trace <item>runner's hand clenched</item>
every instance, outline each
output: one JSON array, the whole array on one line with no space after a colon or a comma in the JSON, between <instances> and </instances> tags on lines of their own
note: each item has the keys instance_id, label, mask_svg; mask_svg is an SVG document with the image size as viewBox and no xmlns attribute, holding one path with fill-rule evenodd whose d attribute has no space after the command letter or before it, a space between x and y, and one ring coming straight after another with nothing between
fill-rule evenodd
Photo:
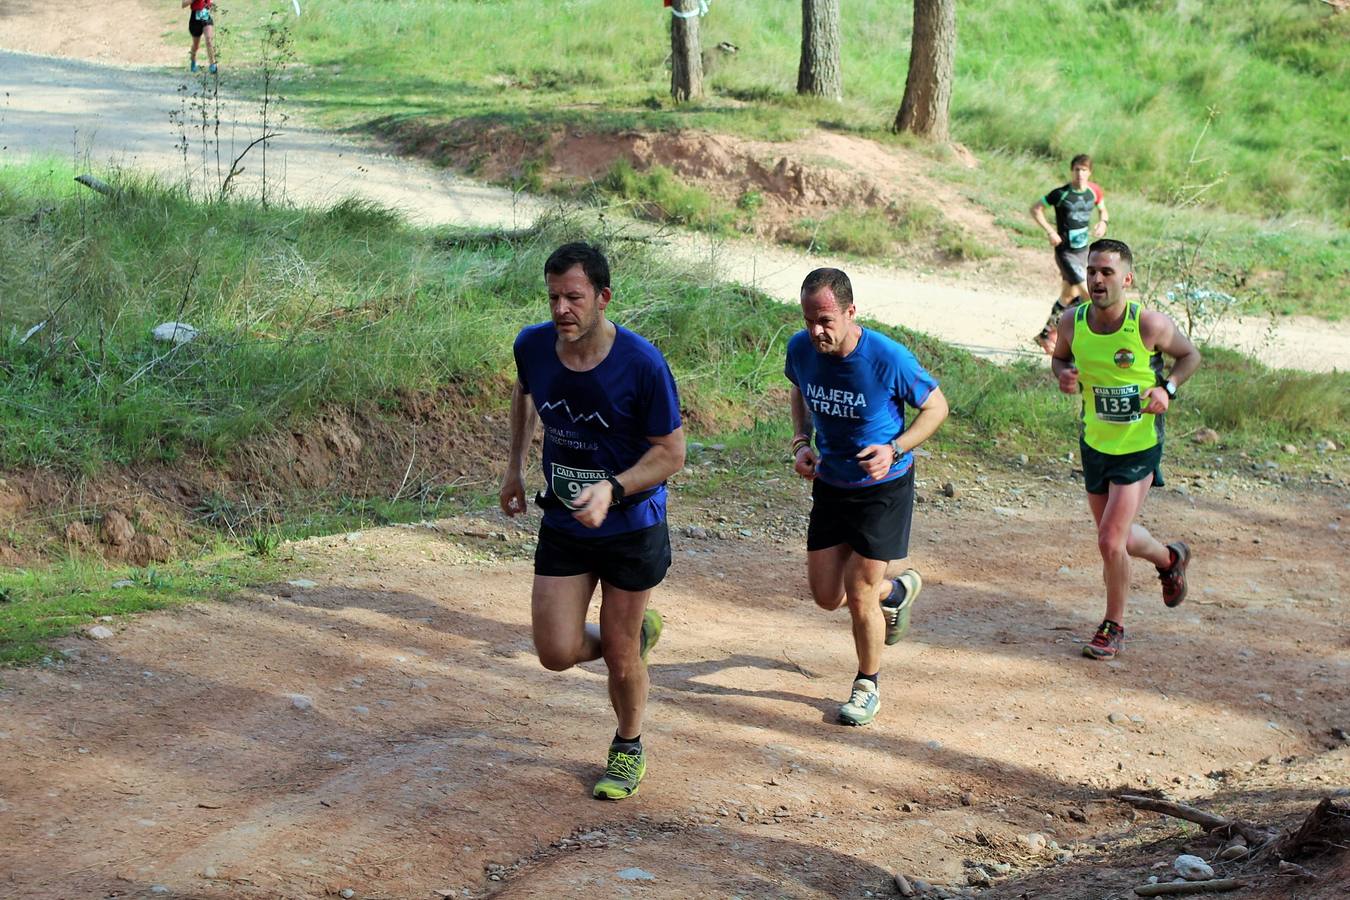
<instances>
[{"instance_id":1,"label":"runner's hand clenched","mask_svg":"<svg viewBox=\"0 0 1350 900\"><path fill-rule=\"evenodd\" d=\"M799 448L794 457L794 469L798 475L808 480L816 479L818 461L815 452L810 446L806 445Z\"/></svg>"},{"instance_id":2,"label":"runner's hand clenched","mask_svg":"<svg viewBox=\"0 0 1350 900\"><path fill-rule=\"evenodd\" d=\"M1068 366L1060 371L1058 378L1060 390L1064 393L1069 394L1073 394L1077 393L1079 388L1078 381L1079 374L1076 366Z\"/></svg>"},{"instance_id":3,"label":"runner's hand clenched","mask_svg":"<svg viewBox=\"0 0 1350 900\"><path fill-rule=\"evenodd\" d=\"M572 503L576 508L572 516L584 526L590 528L598 528L606 518L612 502L613 489L608 481L600 481L588 485L579 492Z\"/></svg>"},{"instance_id":4,"label":"runner's hand clenched","mask_svg":"<svg viewBox=\"0 0 1350 900\"><path fill-rule=\"evenodd\" d=\"M523 480L518 472L508 472L503 478L499 498L500 507L507 516L514 516L526 512L526 501Z\"/></svg>"},{"instance_id":5,"label":"runner's hand clenched","mask_svg":"<svg viewBox=\"0 0 1350 900\"><path fill-rule=\"evenodd\" d=\"M877 480L886 475L895 461L895 453L889 444L873 444L865 447L857 455L858 462L870 479Z\"/></svg>"}]
</instances>

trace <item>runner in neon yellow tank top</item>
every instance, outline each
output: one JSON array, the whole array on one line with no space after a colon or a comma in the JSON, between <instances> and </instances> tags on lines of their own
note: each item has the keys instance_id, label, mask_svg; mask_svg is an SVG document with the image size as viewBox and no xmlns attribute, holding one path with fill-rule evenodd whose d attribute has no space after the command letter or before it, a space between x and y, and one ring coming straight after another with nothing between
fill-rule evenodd
<instances>
[{"instance_id":1,"label":"runner in neon yellow tank top","mask_svg":"<svg viewBox=\"0 0 1350 900\"><path fill-rule=\"evenodd\" d=\"M1166 315L1125 300L1125 290L1134 284L1131 249L1121 241L1099 240L1091 245L1087 268L1090 301L1059 322L1051 368L1063 393L1083 393L1080 449L1089 504L1096 522L1107 597L1106 616L1090 643L1084 646L1084 655L1097 660L1114 657L1124 645L1123 617L1129 585L1129 557L1148 559L1158 568L1164 603L1172 608L1184 600L1190 549L1180 540L1164 546L1135 521L1151 485L1162 484L1163 417L1179 388L1200 365L1200 352ZM1175 359L1170 375L1163 377L1163 353Z\"/></svg>"}]
</instances>

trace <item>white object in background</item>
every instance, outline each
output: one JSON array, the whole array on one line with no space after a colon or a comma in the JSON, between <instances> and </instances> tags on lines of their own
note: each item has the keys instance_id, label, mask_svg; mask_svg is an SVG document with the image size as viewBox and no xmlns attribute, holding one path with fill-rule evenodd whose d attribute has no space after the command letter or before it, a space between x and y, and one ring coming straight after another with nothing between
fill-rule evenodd
<instances>
[{"instance_id":1,"label":"white object in background","mask_svg":"<svg viewBox=\"0 0 1350 900\"><path fill-rule=\"evenodd\" d=\"M198 329L186 323L172 322L165 322L155 327L152 332L153 339L178 345L187 343L195 339L199 334Z\"/></svg>"},{"instance_id":2,"label":"white object in background","mask_svg":"<svg viewBox=\"0 0 1350 900\"><path fill-rule=\"evenodd\" d=\"M297 17L301 16L301 8L298 0L291 0Z\"/></svg>"}]
</instances>

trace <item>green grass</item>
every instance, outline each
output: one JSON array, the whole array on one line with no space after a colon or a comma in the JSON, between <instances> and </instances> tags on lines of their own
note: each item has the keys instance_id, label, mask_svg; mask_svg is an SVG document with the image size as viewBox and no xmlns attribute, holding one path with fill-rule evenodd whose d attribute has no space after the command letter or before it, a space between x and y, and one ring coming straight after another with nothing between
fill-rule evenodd
<instances>
[{"instance_id":1,"label":"green grass","mask_svg":"<svg viewBox=\"0 0 1350 900\"><path fill-rule=\"evenodd\" d=\"M201 205L148 181L122 181L115 201L91 200L55 165L0 170L0 287L8 301L0 310L0 468L43 466L92 471L109 462L171 461L189 453L224 456L241 441L336 407L370 407L405 392L455 387L470 404L501 405L515 332L546 315L540 275L543 259L561 241L585 234L609 245L615 273L614 318L658 343L679 377L684 402L695 431L735 430L781 412L783 342L799 327L797 311L760 294L667 262L648 245L583 221L551 221L521 235L413 229L387 210L352 201L305 211L238 202ZM1012 426L1032 434L1043 420L1063 425L1063 404L1035 366L996 367L926 337L883 327L917 342L947 384L958 428L991 437ZM1348 375L1287 376L1294 383L1323 386L1328 401L1311 409L1283 404L1251 413L1218 407L1247 378L1255 389L1278 376L1248 366L1218 392L1213 406L1190 402L1182 415L1213 416L1254 433L1343 438L1350 418L1342 407ZM165 320L186 321L203 330L200 339L173 350L150 340L149 330ZM231 510L212 507L201 514L229 523ZM48 324L25 343L20 338L34 323ZM237 521L246 534L257 523Z\"/></svg>"},{"instance_id":2,"label":"green grass","mask_svg":"<svg viewBox=\"0 0 1350 900\"><path fill-rule=\"evenodd\" d=\"M1136 215L1140 234L1157 220L1141 211L1172 205L1189 184L1208 183L1193 233L1213 209L1249 217L1219 216L1226 266L1272 273L1259 290L1275 298L1275 308L1338 317L1350 310L1350 294L1336 274L1350 238L1350 154L1347 149L1350 18L1309 0L1253 0L1235 17L1210 4L1152 0L1046 0L1040 3L994 0L960 7L952 116L954 137L985 157L1006 156L1025 177L985 184L984 194L1015 209L1000 221L1018 223L1031 199L1065 178L1070 155L1091 152L1121 223ZM573 0L562 14L543 15L529 0L449 0L430 9L404 2L345 0L309 6L298 20L273 0L238 0L220 16L224 53L238 79L262 56L268 12L293 35L294 64L279 85L286 104L304 106L339 127L395 129L402 119L504 123L521 131L568 127L603 130L697 128L783 140L821 126L885 139L904 87L911 27L910 5L871 0L849 2L841 21L846 99L837 105L793 94L800 36L799 6L775 0L721 3L702 21L704 47L730 40L741 52L715 58L706 101L680 106L668 102L668 12L609 0ZM964 256L970 242L950 237L943 242L949 255Z\"/></svg>"},{"instance_id":3,"label":"green grass","mask_svg":"<svg viewBox=\"0 0 1350 900\"><path fill-rule=\"evenodd\" d=\"M87 560L70 560L40 569L0 570L0 667L36 661L47 655L50 641L105 616L116 617L208 599L222 599L238 591L239 585L276 576L269 565L235 554L221 554L208 559L144 569L107 567ZM118 582L131 582L123 587L112 587Z\"/></svg>"},{"instance_id":4,"label":"green grass","mask_svg":"<svg viewBox=\"0 0 1350 900\"><path fill-rule=\"evenodd\" d=\"M980 152L1005 151L1053 162L1060 169L1074 152L1093 152L1106 184L1166 201L1211 109L1218 112L1205 150L1214 173L1227 172L1211 200L1232 210L1267 215L1298 210L1350 224L1350 165L1343 160L1350 94L1345 88L1350 20L1304 0L1252 0L1239 16L1219 15L1206 4L1178 4L1170 0L1048 0L1039 4L994 0L960 8L953 112L955 137ZM771 0L722 4L703 20L704 47L730 40L741 52L719 60L709 77L709 101L678 109L667 104L668 15L655 4L640 8L607 0L573 0L565 15L544 15L528 0L448 0L433 10L380 0L340 0L307 8L300 20L288 19L302 69L284 88L292 99L318 106L349 125L392 115L486 116L611 126L704 127L778 138L822 124L872 132L886 128L903 94L911 26L909 5L862 0L849 4L842 19L846 102L836 105L798 99L793 93L801 28L799 7ZM256 59L266 3L238 0L223 18L226 54Z\"/></svg>"}]
</instances>

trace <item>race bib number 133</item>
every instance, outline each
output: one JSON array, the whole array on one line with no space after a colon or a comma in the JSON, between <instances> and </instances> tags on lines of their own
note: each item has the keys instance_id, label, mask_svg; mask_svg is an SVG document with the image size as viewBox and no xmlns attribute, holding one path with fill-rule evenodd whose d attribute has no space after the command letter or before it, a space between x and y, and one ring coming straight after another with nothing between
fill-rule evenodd
<instances>
[{"instance_id":1,"label":"race bib number 133","mask_svg":"<svg viewBox=\"0 0 1350 900\"><path fill-rule=\"evenodd\" d=\"M1118 423L1129 423L1141 420L1141 401L1138 384L1115 387L1093 386L1093 395L1095 414L1100 421Z\"/></svg>"}]
</instances>

